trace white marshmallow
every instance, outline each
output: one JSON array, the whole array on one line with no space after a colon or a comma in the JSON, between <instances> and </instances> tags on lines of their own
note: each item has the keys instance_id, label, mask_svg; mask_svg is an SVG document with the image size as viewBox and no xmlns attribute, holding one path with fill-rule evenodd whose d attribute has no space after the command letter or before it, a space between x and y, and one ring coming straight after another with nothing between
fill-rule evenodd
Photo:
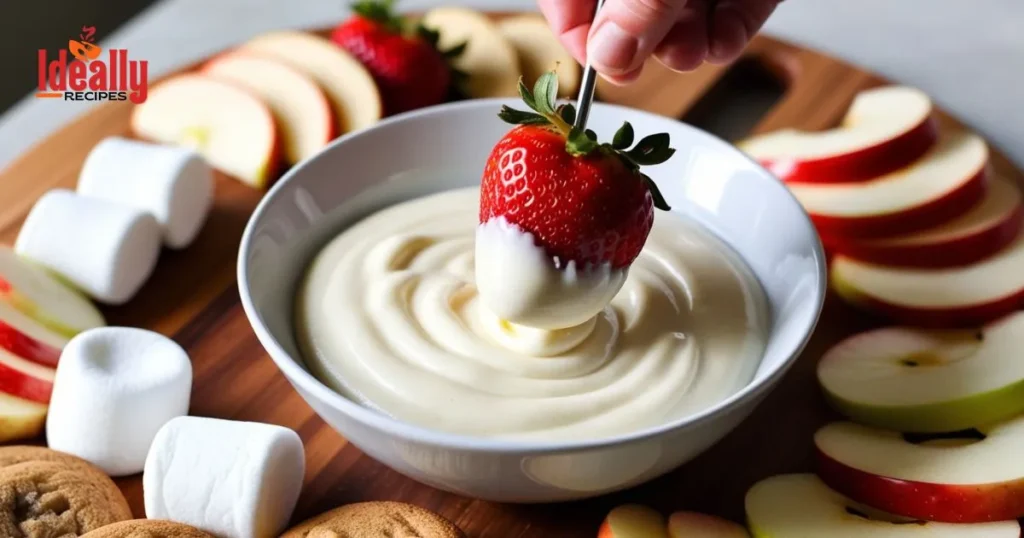
<instances>
[{"instance_id":1,"label":"white marshmallow","mask_svg":"<svg viewBox=\"0 0 1024 538\"><path fill-rule=\"evenodd\" d=\"M223 538L268 538L278 536L290 519L302 487L305 469L304 449L300 437L290 429L275 425L196 417L180 417L170 421L158 433L147 459L143 476L145 511L149 519L168 519L191 525Z\"/></svg>"},{"instance_id":2,"label":"white marshmallow","mask_svg":"<svg viewBox=\"0 0 1024 538\"><path fill-rule=\"evenodd\" d=\"M154 144L117 137L109 137L97 144L88 155L79 176L77 190L81 194L132 206L152 214L161 225L164 243L171 248L185 248L193 241L204 223L212 203L214 186L212 169L196 152L184 147Z\"/></svg>"},{"instance_id":3,"label":"white marshmallow","mask_svg":"<svg viewBox=\"0 0 1024 538\"><path fill-rule=\"evenodd\" d=\"M80 195L66 189L55 189L44 194L36 203L26 219L15 243L17 253L51 270L98 301L110 304L122 304L135 295L151 274L156 264L161 246L161 229L153 216L139 209L109 201Z\"/></svg>"},{"instance_id":4,"label":"white marshmallow","mask_svg":"<svg viewBox=\"0 0 1024 538\"><path fill-rule=\"evenodd\" d=\"M46 425L49 448L75 455L93 463L113 477L142 472L152 442L160 428L173 418L187 414L191 392L192 370L188 354L170 338L148 330L122 327L103 327L82 332L72 339L63 350L56 372Z\"/></svg>"}]
</instances>

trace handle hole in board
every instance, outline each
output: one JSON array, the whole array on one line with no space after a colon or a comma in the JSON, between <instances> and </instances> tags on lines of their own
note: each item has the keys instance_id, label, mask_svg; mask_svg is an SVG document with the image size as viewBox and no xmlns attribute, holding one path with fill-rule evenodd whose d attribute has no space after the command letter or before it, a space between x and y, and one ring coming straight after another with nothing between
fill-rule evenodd
<instances>
[{"instance_id":1,"label":"handle hole in board","mask_svg":"<svg viewBox=\"0 0 1024 538\"><path fill-rule=\"evenodd\" d=\"M729 69L680 119L684 122L709 132L727 141L736 141L748 135L758 123L780 101L787 89L785 81L779 77L778 71L772 69L756 57L744 57L733 64Z\"/></svg>"}]
</instances>

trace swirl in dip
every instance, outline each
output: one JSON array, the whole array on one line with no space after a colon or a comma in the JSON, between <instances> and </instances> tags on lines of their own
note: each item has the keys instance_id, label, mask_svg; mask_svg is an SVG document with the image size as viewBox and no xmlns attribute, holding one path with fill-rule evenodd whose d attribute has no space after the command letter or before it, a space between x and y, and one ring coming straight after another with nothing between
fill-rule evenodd
<instances>
[{"instance_id":1,"label":"swirl in dip","mask_svg":"<svg viewBox=\"0 0 1024 538\"><path fill-rule=\"evenodd\" d=\"M346 397L398 419L438 431L478 436L552 441L601 438L633 432L707 409L738 391L753 378L764 349L768 323L766 301L759 284L741 260L713 234L677 214L658 211L649 239L609 303L598 315L579 324L551 331L509 324L485 307L476 290L474 259L480 189L471 187L431 195L386 208L342 231L315 256L298 291L296 332L299 346L312 373Z\"/></svg>"}]
</instances>

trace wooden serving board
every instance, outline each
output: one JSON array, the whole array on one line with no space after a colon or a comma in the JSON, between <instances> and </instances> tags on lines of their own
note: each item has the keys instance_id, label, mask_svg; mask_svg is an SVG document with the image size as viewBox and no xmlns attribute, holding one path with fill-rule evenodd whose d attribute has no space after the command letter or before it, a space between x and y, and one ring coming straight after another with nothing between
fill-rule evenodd
<instances>
[{"instance_id":1,"label":"wooden serving board","mask_svg":"<svg viewBox=\"0 0 1024 538\"><path fill-rule=\"evenodd\" d=\"M606 512L615 505L628 502L645 503L666 513L682 509L704 511L742 522L744 493L756 481L774 474L812 470L812 434L819 426L836 417L826 406L816 383L815 366L822 353L841 338L879 324L830 295L813 340L780 385L740 427L694 461L663 477L633 489L587 501L549 505L510 505L484 502L435 490L398 474L365 455L320 420L285 380L257 341L242 311L235 282L235 264L241 233L261 194L226 176L216 178L216 200L207 224L194 244L184 251L164 251L154 274L136 298L125 306L103 309L109 324L145 327L174 338L189 352L194 364L192 415L276 423L297 430L306 446L307 481L292 521L297 522L342 504L367 500L402 500L439 512L464 529L470 537L518 538L523 537L593 538ZM839 123L856 92L888 82L877 76L824 55L762 36L755 39L742 59L730 66L705 66L689 74L676 74L652 62L639 82L625 89L600 83L599 99L686 120L730 139L781 128L824 129ZM130 102L114 102L97 107L37 145L0 173L0 241L12 245L27 211L43 193L52 188L74 188L82 162L95 143L109 135L129 135ZM145 517L140 475L117 480L137 517ZM1024 175L993 147L992 165L998 173L1024 184ZM939 113L943 125L959 125L950 115Z\"/></svg>"}]
</instances>

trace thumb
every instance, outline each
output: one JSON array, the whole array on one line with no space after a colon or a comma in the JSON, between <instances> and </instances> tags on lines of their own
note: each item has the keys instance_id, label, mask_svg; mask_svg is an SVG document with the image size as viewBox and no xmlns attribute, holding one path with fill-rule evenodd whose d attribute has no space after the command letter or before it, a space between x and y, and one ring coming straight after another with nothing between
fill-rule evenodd
<instances>
[{"instance_id":1,"label":"thumb","mask_svg":"<svg viewBox=\"0 0 1024 538\"><path fill-rule=\"evenodd\" d=\"M587 46L587 55L596 71L607 77L620 77L636 71L653 52L675 23L687 0L606 0L592 24Z\"/></svg>"}]
</instances>

